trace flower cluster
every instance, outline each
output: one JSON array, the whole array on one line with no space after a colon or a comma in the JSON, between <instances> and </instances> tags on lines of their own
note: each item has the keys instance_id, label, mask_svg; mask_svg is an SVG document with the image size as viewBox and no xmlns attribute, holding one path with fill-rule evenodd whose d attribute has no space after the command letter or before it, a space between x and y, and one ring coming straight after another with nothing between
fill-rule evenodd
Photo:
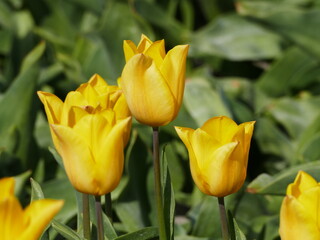
<instances>
[{"instance_id":1,"label":"flower cluster","mask_svg":"<svg viewBox=\"0 0 320 240\"><path fill-rule=\"evenodd\" d=\"M129 110L121 90L116 86L110 86L98 75L94 75L87 83L83 84L75 91L69 92L64 102L53 94L39 91L38 95L44 105L48 120L54 144L63 161L66 172L73 186L80 192L96 195L102 195L110 192L118 185L123 171L124 157L123 149L128 141L131 127L131 119Z\"/></svg>"}]
</instances>

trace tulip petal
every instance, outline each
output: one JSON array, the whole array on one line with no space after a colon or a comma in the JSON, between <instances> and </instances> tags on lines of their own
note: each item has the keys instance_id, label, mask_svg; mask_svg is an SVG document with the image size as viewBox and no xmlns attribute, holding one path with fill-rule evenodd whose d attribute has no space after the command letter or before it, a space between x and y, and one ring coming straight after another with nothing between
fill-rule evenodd
<instances>
[{"instance_id":1,"label":"tulip petal","mask_svg":"<svg viewBox=\"0 0 320 240\"><path fill-rule=\"evenodd\" d=\"M53 133L58 140L59 147L56 147L63 160L64 166L69 179L74 187L79 191L85 193L91 194L91 190L95 188L94 179L93 180L94 172L94 160L92 154L88 145L85 138L78 134L72 129L70 127L59 125L50 125Z\"/></svg>"},{"instance_id":2,"label":"tulip petal","mask_svg":"<svg viewBox=\"0 0 320 240\"><path fill-rule=\"evenodd\" d=\"M138 51L136 45L130 40L124 40L123 45L124 55L125 53L125 59L127 63L134 55L138 53Z\"/></svg>"},{"instance_id":3,"label":"tulip petal","mask_svg":"<svg viewBox=\"0 0 320 240\"><path fill-rule=\"evenodd\" d=\"M301 193L309 189L317 186L318 184L314 178L305 172L303 171L299 171L295 179L294 183L290 184L287 189L287 195L291 195L297 198L299 197Z\"/></svg>"},{"instance_id":4,"label":"tulip petal","mask_svg":"<svg viewBox=\"0 0 320 240\"><path fill-rule=\"evenodd\" d=\"M184 91L185 81L185 77L186 61L189 45L179 45L170 50L165 57L161 66L160 70L163 76L170 88L177 102L176 111L178 111L182 102L183 95Z\"/></svg>"},{"instance_id":5,"label":"tulip petal","mask_svg":"<svg viewBox=\"0 0 320 240\"><path fill-rule=\"evenodd\" d=\"M44 105L48 121L51 124L59 124L61 121L61 117L63 105L63 103L58 97L53 94L45 92L39 91L37 93L41 101Z\"/></svg>"},{"instance_id":6,"label":"tulip petal","mask_svg":"<svg viewBox=\"0 0 320 240\"><path fill-rule=\"evenodd\" d=\"M128 103L129 109L138 121L144 124L152 126L161 126L166 124L173 120L177 113L175 109L176 102L166 82L154 63L151 58L141 54L137 54L128 61L123 70L122 75L122 85L124 94Z\"/></svg>"},{"instance_id":7,"label":"tulip petal","mask_svg":"<svg viewBox=\"0 0 320 240\"><path fill-rule=\"evenodd\" d=\"M100 148L97 150L96 159L98 160L97 164L97 168L95 173L95 177L100 180L99 185L99 190L95 195L103 195L108 193L112 191L116 188L120 181L122 174L124 162L124 155L123 151L124 145L124 136L126 131L128 131L129 126L131 123L131 117L121 120L114 126L106 137L101 138Z\"/></svg>"},{"instance_id":8,"label":"tulip petal","mask_svg":"<svg viewBox=\"0 0 320 240\"><path fill-rule=\"evenodd\" d=\"M146 35L142 34L141 37L140 41L137 47L137 52L140 53L145 53L145 52L153 43Z\"/></svg>"},{"instance_id":9,"label":"tulip petal","mask_svg":"<svg viewBox=\"0 0 320 240\"><path fill-rule=\"evenodd\" d=\"M216 150L213 154L211 159L207 159L206 163L207 167L203 169L203 174L205 175L210 186L210 191L211 195L218 197L223 197L231 194L239 190L242 185L246 175L246 169L243 165L241 161L233 161L229 158L239 144L238 142L232 142L222 146Z\"/></svg>"},{"instance_id":10,"label":"tulip petal","mask_svg":"<svg viewBox=\"0 0 320 240\"><path fill-rule=\"evenodd\" d=\"M59 212L62 207L64 202L60 200L55 200L43 199L32 202L25 210L24 215L24 220L26 228L23 233L19 238L21 240L34 240L39 239L42 233L45 228L50 222L55 215Z\"/></svg>"},{"instance_id":11,"label":"tulip petal","mask_svg":"<svg viewBox=\"0 0 320 240\"><path fill-rule=\"evenodd\" d=\"M23 226L19 220L24 218L23 217L23 211L21 206L18 200L13 196L10 196L0 201L0 238L1 240L5 240L20 239L19 236L23 231L24 226Z\"/></svg>"},{"instance_id":12,"label":"tulip petal","mask_svg":"<svg viewBox=\"0 0 320 240\"><path fill-rule=\"evenodd\" d=\"M320 234L319 227L305 210L306 210L304 206L294 197L290 196L286 196L282 204L280 214L280 227L279 231L282 240L291 240L296 239L311 240L320 239ZM319 200L313 204L319 205ZM316 214L320 213L318 208Z\"/></svg>"},{"instance_id":13,"label":"tulip petal","mask_svg":"<svg viewBox=\"0 0 320 240\"><path fill-rule=\"evenodd\" d=\"M160 40L155 42L145 51L145 54L153 59L158 69L160 69L161 66L166 55L165 51L165 47L164 40Z\"/></svg>"},{"instance_id":14,"label":"tulip petal","mask_svg":"<svg viewBox=\"0 0 320 240\"><path fill-rule=\"evenodd\" d=\"M15 181L13 177L7 177L5 178L1 178L0 181L0 187L1 185L0 194L0 201L2 201L7 198L14 195L14 189Z\"/></svg>"},{"instance_id":15,"label":"tulip petal","mask_svg":"<svg viewBox=\"0 0 320 240\"><path fill-rule=\"evenodd\" d=\"M214 117L210 119L205 122L201 129L205 131L223 144L225 144L231 142L234 136L238 130L238 125L231 119L225 116L222 116L218 117Z\"/></svg>"}]
</instances>

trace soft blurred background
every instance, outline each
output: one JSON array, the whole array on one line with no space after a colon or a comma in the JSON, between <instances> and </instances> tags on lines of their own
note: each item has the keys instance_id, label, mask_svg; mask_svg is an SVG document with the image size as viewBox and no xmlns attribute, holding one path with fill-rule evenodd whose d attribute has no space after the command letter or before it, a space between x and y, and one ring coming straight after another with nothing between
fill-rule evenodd
<instances>
[{"instance_id":1,"label":"soft blurred background","mask_svg":"<svg viewBox=\"0 0 320 240\"><path fill-rule=\"evenodd\" d=\"M0 0L0 177L17 176L18 185L16 191L22 201L26 204L30 201L30 176L41 184L45 197L66 199L65 206L56 219L75 229L77 207L75 193L68 181L62 167L57 164L58 157L53 147L47 121L42 106L36 94L37 90L49 91L64 99L66 94L88 80L94 73L98 73L110 84L115 84L124 66L123 40L130 39L138 43L142 32L153 40L165 39L167 50L178 44L190 44L184 102L178 118L170 125L162 128L160 133L170 171L176 202L176 215L175 234L177 240L198 240L221 239L216 198L205 196L195 187L190 174L187 151L173 129L173 125L197 128L212 116L227 115L239 123L253 120L257 121L252 143L246 184L240 192L227 198L227 207L236 219L239 226L248 239L272 240L278 239L279 209L288 183L292 182L298 170L305 170L319 180L320 162L320 0L314 0L165 0L159 1L147 0ZM151 152L151 130L134 122L131 140L126 151L126 169L120 185L112 195L114 206L115 228L119 235L155 224ZM55 231L44 239L63 239Z\"/></svg>"}]
</instances>

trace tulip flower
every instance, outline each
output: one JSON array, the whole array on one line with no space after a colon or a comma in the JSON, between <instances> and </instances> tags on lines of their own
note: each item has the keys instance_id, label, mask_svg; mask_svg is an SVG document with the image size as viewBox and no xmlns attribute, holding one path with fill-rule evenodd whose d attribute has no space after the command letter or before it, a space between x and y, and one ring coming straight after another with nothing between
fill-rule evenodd
<instances>
[{"instance_id":1,"label":"tulip flower","mask_svg":"<svg viewBox=\"0 0 320 240\"><path fill-rule=\"evenodd\" d=\"M280 214L280 235L282 240L313 240L320 239L320 184L312 177L308 174L300 170L293 183L288 185L286 195L282 203Z\"/></svg>"},{"instance_id":2,"label":"tulip flower","mask_svg":"<svg viewBox=\"0 0 320 240\"><path fill-rule=\"evenodd\" d=\"M179 136L186 146L188 150L190 161L190 166L193 179L200 190L205 194L220 197L224 197L233 193L239 190L243 184L246 176L249 149L255 122L248 122L238 125L228 117L223 116L209 119L202 127L195 130L190 128L180 127L175 127Z\"/></svg>"},{"instance_id":3,"label":"tulip flower","mask_svg":"<svg viewBox=\"0 0 320 240\"><path fill-rule=\"evenodd\" d=\"M103 195L111 192L118 184L122 175L124 160L124 147L128 141L131 125L131 120L130 113L123 95L121 89L115 86L109 86L99 75L94 75L88 83L83 84L75 91L68 93L64 102L53 94L39 91L38 95L44 105L48 120L54 144L59 154L61 155L66 172L70 181L76 190L80 192L95 195Z\"/></svg>"},{"instance_id":4,"label":"tulip flower","mask_svg":"<svg viewBox=\"0 0 320 240\"><path fill-rule=\"evenodd\" d=\"M45 228L59 211L63 205L63 201L59 200L55 200L45 199L33 201L30 205L23 209L19 201L14 195L14 178L4 178L0 179L0 240L38 240Z\"/></svg>"},{"instance_id":5,"label":"tulip flower","mask_svg":"<svg viewBox=\"0 0 320 240\"><path fill-rule=\"evenodd\" d=\"M124 41L124 49L126 64L121 75L122 81L122 88L130 110L133 116L141 123L154 127L164 126L175 119L179 111L182 101L185 83L185 78L186 60L188 49L188 45L179 45L171 49L166 55L164 40L153 42L145 36L143 34L140 42L137 47L132 41L128 40Z\"/></svg>"}]
</instances>

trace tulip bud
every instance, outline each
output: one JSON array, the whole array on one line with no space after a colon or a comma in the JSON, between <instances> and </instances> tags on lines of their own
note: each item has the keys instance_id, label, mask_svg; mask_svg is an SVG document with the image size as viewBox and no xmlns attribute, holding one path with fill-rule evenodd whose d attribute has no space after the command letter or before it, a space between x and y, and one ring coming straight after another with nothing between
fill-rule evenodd
<instances>
[{"instance_id":1,"label":"tulip bud","mask_svg":"<svg viewBox=\"0 0 320 240\"><path fill-rule=\"evenodd\" d=\"M137 47L132 41L124 41L124 51L126 60L126 64L121 75L121 83L125 97L128 103L129 108L133 116L141 123L154 127L166 125L175 119L179 111L182 101L185 83L185 79L186 59L189 45L180 45L173 48L166 55L164 43L164 40L153 42L143 35L140 42Z\"/></svg>"},{"instance_id":2,"label":"tulip bud","mask_svg":"<svg viewBox=\"0 0 320 240\"><path fill-rule=\"evenodd\" d=\"M226 196L238 191L244 183L246 176L249 148L255 122L248 122L238 125L228 117L223 116L209 119L202 127L195 130L190 128L180 127L175 127L177 133L188 149L190 161L190 166L193 179L200 190L205 194L220 197Z\"/></svg>"},{"instance_id":3,"label":"tulip bud","mask_svg":"<svg viewBox=\"0 0 320 240\"><path fill-rule=\"evenodd\" d=\"M319 220L320 212L320 184L308 174L300 170L293 183L290 184L287 188L286 196L282 203L280 214L280 235L282 240L311 240L320 239L320 218Z\"/></svg>"}]
</instances>

